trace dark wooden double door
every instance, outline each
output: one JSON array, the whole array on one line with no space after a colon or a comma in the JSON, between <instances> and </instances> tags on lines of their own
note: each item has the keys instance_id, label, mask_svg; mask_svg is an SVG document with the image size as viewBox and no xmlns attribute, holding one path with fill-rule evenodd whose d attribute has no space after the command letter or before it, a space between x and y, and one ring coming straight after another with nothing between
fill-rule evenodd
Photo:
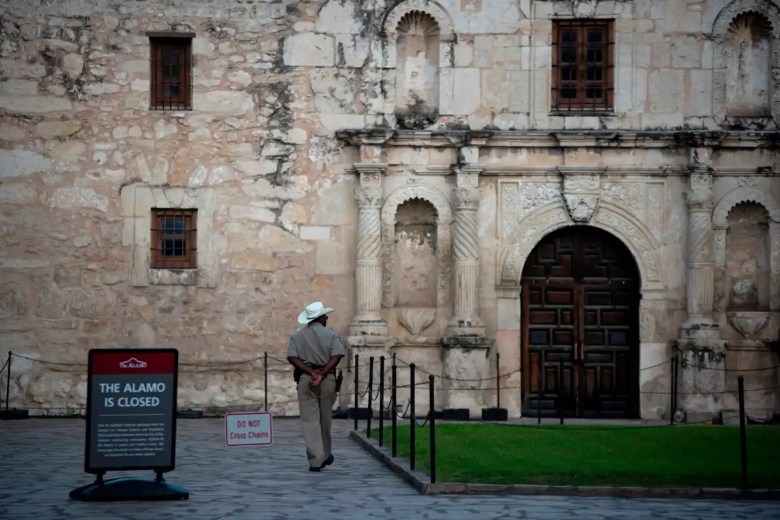
<instances>
[{"instance_id":1,"label":"dark wooden double door","mask_svg":"<svg viewBox=\"0 0 780 520\"><path fill-rule=\"evenodd\" d=\"M639 275L631 253L619 240L604 231L584 226L572 226L552 233L536 246L525 265L522 280L522 322L523 414L533 416L558 417L627 418L639 416L638 403L638 325Z\"/></svg>"}]
</instances>

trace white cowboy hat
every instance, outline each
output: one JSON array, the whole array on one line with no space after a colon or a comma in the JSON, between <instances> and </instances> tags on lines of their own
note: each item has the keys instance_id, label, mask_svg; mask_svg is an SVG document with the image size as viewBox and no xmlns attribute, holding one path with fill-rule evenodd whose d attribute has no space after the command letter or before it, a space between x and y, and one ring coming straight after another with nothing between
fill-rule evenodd
<instances>
[{"instance_id":1,"label":"white cowboy hat","mask_svg":"<svg viewBox=\"0 0 780 520\"><path fill-rule=\"evenodd\" d=\"M299 314L298 319L299 324L307 324L313 320L317 318L330 312L334 311L334 309L329 307L325 307L322 302L317 301L310 304Z\"/></svg>"}]
</instances>

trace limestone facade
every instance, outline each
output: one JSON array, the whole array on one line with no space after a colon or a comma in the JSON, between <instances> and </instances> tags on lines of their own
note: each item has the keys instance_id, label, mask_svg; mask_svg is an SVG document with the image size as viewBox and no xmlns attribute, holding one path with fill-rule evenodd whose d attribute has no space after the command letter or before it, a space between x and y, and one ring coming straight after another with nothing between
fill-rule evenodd
<instances>
[{"instance_id":1,"label":"limestone facade","mask_svg":"<svg viewBox=\"0 0 780 520\"><path fill-rule=\"evenodd\" d=\"M678 411L688 420L734 415L737 376L744 376L750 417L768 419L780 412L780 353L770 346L780 331L780 182L777 175L780 113L780 7L775 0L224 0L63 0L9 0L0 5L0 354L17 353L11 374L11 405L51 414L83 411L86 395L85 353L92 347L176 347L181 353L179 408L215 410L259 406L264 402L263 353L278 361L269 366L268 402L275 415L298 414L291 374L282 359L299 310L316 299L336 308L330 323L360 357L359 378L366 382L368 356L397 356L401 384L409 383L407 362L438 376L439 407L479 410L496 404L496 370L501 404L514 417L528 412L528 301L523 298L524 267L537 246L555 230L597 228L617 238L636 265L639 302L629 318L633 365L627 371L635 417L659 418ZM564 93L558 26L605 21L606 106L571 108L554 103ZM191 110L151 110L150 39L165 34L191 38ZM151 268L151 209L197 209L197 268L183 270ZM681 358L678 407L672 411L670 358ZM427 410L427 392L418 392L419 411Z\"/></svg>"}]
</instances>

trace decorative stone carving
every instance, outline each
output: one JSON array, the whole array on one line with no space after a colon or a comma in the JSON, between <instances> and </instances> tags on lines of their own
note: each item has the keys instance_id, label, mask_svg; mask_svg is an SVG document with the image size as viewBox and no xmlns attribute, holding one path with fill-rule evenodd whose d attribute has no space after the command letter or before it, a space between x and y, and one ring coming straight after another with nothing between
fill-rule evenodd
<instances>
[{"instance_id":1,"label":"decorative stone carving","mask_svg":"<svg viewBox=\"0 0 780 520\"><path fill-rule=\"evenodd\" d=\"M530 217L524 219L514 234L506 238L501 250L499 270L502 285L516 286L520 283L523 265L534 246L546 235L571 223L569 216L561 200L558 205L541 208ZM613 234L622 240L632 252L637 262L641 275L643 290L661 290L663 285L656 252L662 245L654 240L651 233L635 218L621 213L619 209L605 202L591 223Z\"/></svg>"},{"instance_id":2,"label":"decorative stone carving","mask_svg":"<svg viewBox=\"0 0 780 520\"><path fill-rule=\"evenodd\" d=\"M407 14L415 11L425 13L429 15L435 20L439 27L442 40L447 41L454 37L454 25L447 11L436 3L429 0L407 0L397 4L387 16L383 24L385 32L390 40L394 41L397 35L399 23Z\"/></svg>"},{"instance_id":3,"label":"decorative stone carving","mask_svg":"<svg viewBox=\"0 0 780 520\"><path fill-rule=\"evenodd\" d=\"M579 223L588 223L593 216L597 208L599 197L592 195L590 196L566 194L564 197L565 204L572 221Z\"/></svg>"},{"instance_id":4,"label":"decorative stone carving","mask_svg":"<svg viewBox=\"0 0 780 520\"><path fill-rule=\"evenodd\" d=\"M591 18L595 16L598 0L570 0L572 7L572 11L574 15L579 18Z\"/></svg>"},{"instance_id":5,"label":"decorative stone carving","mask_svg":"<svg viewBox=\"0 0 780 520\"><path fill-rule=\"evenodd\" d=\"M757 335L769 321L770 314L768 312L754 311L736 311L732 312L728 312L727 315L729 322L742 336L749 340L754 339Z\"/></svg>"},{"instance_id":6,"label":"decorative stone carving","mask_svg":"<svg viewBox=\"0 0 780 520\"><path fill-rule=\"evenodd\" d=\"M350 335L364 334L386 336L386 325L380 314L382 297L381 242L381 229L380 210L382 198L381 175L384 165L368 164L355 165L360 174L361 186L356 189L355 193L359 208L356 269L356 315L350 327Z\"/></svg>"},{"instance_id":7,"label":"decorative stone carving","mask_svg":"<svg viewBox=\"0 0 780 520\"><path fill-rule=\"evenodd\" d=\"M479 271L479 240L477 220L477 211L480 193L478 187L478 174L471 169L467 173L461 172L457 173L455 194L457 203L456 209L453 242L453 257L455 273L454 294L454 316L449 325L448 335L456 335L468 333L483 334L482 323L478 316L477 286Z\"/></svg>"},{"instance_id":8,"label":"decorative stone carving","mask_svg":"<svg viewBox=\"0 0 780 520\"><path fill-rule=\"evenodd\" d=\"M589 174L563 173L563 197L566 208L572 221L578 223L589 223L597 209L600 195L600 178L599 174Z\"/></svg>"},{"instance_id":9,"label":"decorative stone carving","mask_svg":"<svg viewBox=\"0 0 780 520\"><path fill-rule=\"evenodd\" d=\"M397 316L400 324L412 335L417 336L433 323L436 317L436 309L424 308L413 308L409 309L399 309Z\"/></svg>"}]
</instances>

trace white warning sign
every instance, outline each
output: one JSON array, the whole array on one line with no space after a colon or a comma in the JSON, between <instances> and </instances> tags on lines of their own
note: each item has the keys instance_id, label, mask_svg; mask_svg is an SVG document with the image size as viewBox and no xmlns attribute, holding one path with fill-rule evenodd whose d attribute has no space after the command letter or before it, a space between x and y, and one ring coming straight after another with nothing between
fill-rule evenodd
<instances>
[{"instance_id":1,"label":"white warning sign","mask_svg":"<svg viewBox=\"0 0 780 520\"><path fill-rule=\"evenodd\" d=\"M225 415L226 435L226 445L231 447L242 446L271 445L272 441L272 418L270 412L248 412L246 413L229 413Z\"/></svg>"}]
</instances>

